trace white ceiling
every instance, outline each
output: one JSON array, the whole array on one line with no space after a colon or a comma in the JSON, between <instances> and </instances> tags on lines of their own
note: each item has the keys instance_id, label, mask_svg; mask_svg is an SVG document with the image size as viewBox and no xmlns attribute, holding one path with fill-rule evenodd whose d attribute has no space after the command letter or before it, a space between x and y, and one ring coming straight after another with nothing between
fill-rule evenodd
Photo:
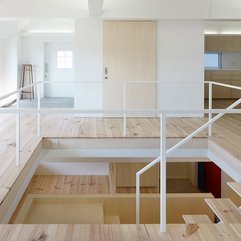
<instances>
[{"instance_id":1,"label":"white ceiling","mask_svg":"<svg viewBox=\"0 0 241 241\"><path fill-rule=\"evenodd\" d=\"M74 19L50 19L46 20L34 20L30 21L28 25L21 29L21 33L25 34L38 33L74 33L74 29L75 23Z\"/></svg>"},{"instance_id":2,"label":"white ceiling","mask_svg":"<svg viewBox=\"0 0 241 241\"><path fill-rule=\"evenodd\" d=\"M102 5L103 0L0 0L0 39L5 39L18 32L25 34L38 33L74 33L74 19L78 18L89 17L89 8L88 3L94 4L94 12ZM180 0L104 0L103 15L103 17L108 19L108 15L112 19L110 16L114 15L118 16L118 11L125 13L128 16L133 16L135 9L139 7L140 12L145 16L145 13L150 11L153 14L150 16L155 16L155 11L159 11L163 7L167 6L167 2L173 4ZM241 21L205 21L205 33L210 34L241 34ZM184 6L190 6L192 1L196 2L200 0L182 0L182 3L178 8L181 13L181 6L185 2ZM163 5L159 5L161 1ZM150 18L155 20L155 17ZM204 0L206 3L208 0Z\"/></svg>"},{"instance_id":3,"label":"white ceiling","mask_svg":"<svg viewBox=\"0 0 241 241\"><path fill-rule=\"evenodd\" d=\"M22 21L16 20L1 20L0 23L0 39L5 39L18 32L25 26L29 23L27 20L20 20Z\"/></svg>"},{"instance_id":4,"label":"white ceiling","mask_svg":"<svg viewBox=\"0 0 241 241\"><path fill-rule=\"evenodd\" d=\"M0 0L0 17L6 17L21 18L25 17L30 18L36 18L46 16L57 17L61 16L65 17L82 16L88 16L88 0Z\"/></svg>"},{"instance_id":5,"label":"white ceiling","mask_svg":"<svg viewBox=\"0 0 241 241\"><path fill-rule=\"evenodd\" d=\"M74 33L74 19L17 19L0 19L0 39L5 39L18 32L20 32L23 34L46 33ZM205 34L241 34L241 21L205 21ZM0 0L1 2L5 0Z\"/></svg>"}]
</instances>

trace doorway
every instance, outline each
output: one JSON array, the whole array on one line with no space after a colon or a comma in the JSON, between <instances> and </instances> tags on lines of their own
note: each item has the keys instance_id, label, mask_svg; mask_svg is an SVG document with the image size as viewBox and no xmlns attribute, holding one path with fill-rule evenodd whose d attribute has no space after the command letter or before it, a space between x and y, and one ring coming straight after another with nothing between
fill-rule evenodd
<instances>
[{"instance_id":1,"label":"doorway","mask_svg":"<svg viewBox=\"0 0 241 241\"><path fill-rule=\"evenodd\" d=\"M73 56L73 43L45 43L45 57L44 76L45 81L56 82L54 81L62 82L66 81L69 82L74 81ZM44 89L44 97L48 98L65 97L74 97L74 84L68 83L58 83L54 84L50 83L51 84L45 84Z\"/></svg>"}]
</instances>

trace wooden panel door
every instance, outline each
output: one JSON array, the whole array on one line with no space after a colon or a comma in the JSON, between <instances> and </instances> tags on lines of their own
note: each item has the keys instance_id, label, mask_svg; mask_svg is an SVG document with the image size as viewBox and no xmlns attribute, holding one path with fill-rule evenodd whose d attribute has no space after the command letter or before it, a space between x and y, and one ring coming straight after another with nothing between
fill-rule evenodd
<instances>
[{"instance_id":1,"label":"wooden panel door","mask_svg":"<svg viewBox=\"0 0 241 241\"><path fill-rule=\"evenodd\" d=\"M104 109L123 109L123 84L117 82L122 81L144 81L148 83L148 81L156 81L156 41L157 27L155 21L104 21L103 26L103 105ZM126 101L127 105L127 109L151 109L156 108L156 84L127 84L127 96Z\"/></svg>"}]
</instances>

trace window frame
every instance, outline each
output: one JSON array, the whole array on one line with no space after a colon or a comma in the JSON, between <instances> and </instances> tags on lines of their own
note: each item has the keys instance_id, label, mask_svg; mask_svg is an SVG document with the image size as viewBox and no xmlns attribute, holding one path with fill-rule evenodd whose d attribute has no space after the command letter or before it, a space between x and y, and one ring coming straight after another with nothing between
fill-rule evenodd
<instances>
[{"instance_id":1,"label":"window frame","mask_svg":"<svg viewBox=\"0 0 241 241\"><path fill-rule=\"evenodd\" d=\"M57 69L61 70L62 69L73 69L73 51L71 50L57 50L56 57L56 65ZM60 62L60 58L62 59ZM66 61L69 60L71 61ZM67 53L68 51L68 55ZM61 53L63 54L60 54ZM72 54L69 54L70 53Z\"/></svg>"}]
</instances>

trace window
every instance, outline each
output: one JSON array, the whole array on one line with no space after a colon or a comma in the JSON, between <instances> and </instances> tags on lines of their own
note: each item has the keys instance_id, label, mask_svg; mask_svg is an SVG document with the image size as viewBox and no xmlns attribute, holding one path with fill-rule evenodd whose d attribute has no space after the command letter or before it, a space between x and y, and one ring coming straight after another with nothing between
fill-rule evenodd
<instances>
[{"instance_id":1,"label":"window","mask_svg":"<svg viewBox=\"0 0 241 241\"><path fill-rule=\"evenodd\" d=\"M220 53L205 53L205 68L216 68L220 69L221 67L221 62L222 54Z\"/></svg>"},{"instance_id":2,"label":"window","mask_svg":"<svg viewBox=\"0 0 241 241\"><path fill-rule=\"evenodd\" d=\"M60 69L69 69L73 67L73 52L71 51L57 51L57 68Z\"/></svg>"}]
</instances>

